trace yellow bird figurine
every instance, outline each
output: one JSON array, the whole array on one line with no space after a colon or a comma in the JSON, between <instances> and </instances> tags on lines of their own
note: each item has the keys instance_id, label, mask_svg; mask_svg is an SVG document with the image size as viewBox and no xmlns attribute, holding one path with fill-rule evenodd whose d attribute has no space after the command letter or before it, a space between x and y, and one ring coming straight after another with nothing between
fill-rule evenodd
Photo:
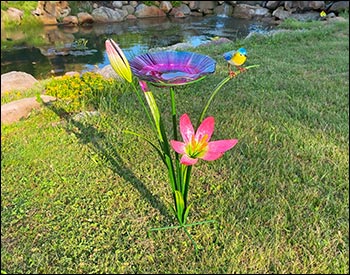
<instances>
[{"instance_id":1,"label":"yellow bird figurine","mask_svg":"<svg viewBox=\"0 0 350 275\"><path fill-rule=\"evenodd\" d=\"M246 69L241 67L245 62L247 58L247 52L245 48L239 48L236 52L235 50L224 53L223 56L228 63L229 75L232 77L234 77L236 73L231 70L231 65L233 65L242 72Z\"/></svg>"}]
</instances>

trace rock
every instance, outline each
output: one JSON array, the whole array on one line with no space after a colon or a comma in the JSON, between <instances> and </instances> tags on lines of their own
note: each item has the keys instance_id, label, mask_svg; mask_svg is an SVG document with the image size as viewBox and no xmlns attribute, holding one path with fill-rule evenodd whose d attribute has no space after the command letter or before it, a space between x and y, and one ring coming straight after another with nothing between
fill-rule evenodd
<instances>
[{"instance_id":1,"label":"rock","mask_svg":"<svg viewBox=\"0 0 350 275\"><path fill-rule=\"evenodd\" d=\"M161 1L159 8L164 12L167 13L169 13L173 7L171 3L171 1Z\"/></svg>"},{"instance_id":2,"label":"rock","mask_svg":"<svg viewBox=\"0 0 350 275\"><path fill-rule=\"evenodd\" d=\"M335 13L331 12L327 14L326 19L328 18L332 18L336 17Z\"/></svg>"},{"instance_id":3,"label":"rock","mask_svg":"<svg viewBox=\"0 0 350 275\"><path fill-rule=\"evenodd\" d=\"M28 116L33 109L39 109L42 105L38 102L36 97L32 97L30 98L25 98L8 103L1 106L1 123L7 124L15 122L20 120L20 119L28 117ZM57 99L55 97L44 95L40 95L41 98L44 103L48 103L52 101L54 101Z\"/></svg>"},{"instance_id":4,"label":"rock","mask_svg":"<svg viewBox=\"0 0 350 275\"><path fill-rule=\"evenodd\" d=\"M195 11L191 11L191 14L189 15L196 17L202 17L203 15L203 13Z\"/></svg>"},{"instance_id":5,"label":"rock","mask_svg":"<svg viewBox=\"0 0 350 275\"><path fill-rule=\"evenodd\" d=\"M349 2L347 1L336 1L338 2L334 2L331 7L330 7L328 11L331 12L336 12L338 13L344 11L349 11Z\"/></svg>"},{"instance_id":6,"label":"rock","mask_svg":"<svg viewBox=\"0 0 350 275\"><path fill-rule=\"evenodd\" d=\"M245 4L253 6L257 6L261 5L261 2L263 1L236 1L238 5L239 4Z\"/></svg>"},{"instance_id":7,"label":"rock","mask_svg":"<svg viewBox=\"0 0 350 275\"><path fill-rule=\"evenodd\" d=\"M189 6L190 10L194 11L198 11L199 7L199 5L200 1L189 1Z\"/></svg>"},{"instance_id":8,"label":"rock","mask_svg":"<svg viewBox=\"0 0 350 275\"><path fill-rule=\"evenodd\" d=\"M134 20L138 18L134 15L132 14L130 14L125 18L128 20Z\"/></svg>"},{"instance_id":9,"label":"rock","mask_svg":"<svg viewBox=\"0 0 350 275\"><path fill-rule=\"evenodd\" d=\"M71 10L69 6L68 1L38 1L38 5L36 9L32 13L33 15L38 16L41 21L46 25L50 25L57 24L57 19L60 19L65 17L69 15Z\"/></svg>"},{"instance_id":10,"label":"rock","mask_svg":"<svg viewBox=\"0 0 350 275\"><path fill-rule=\"evenodd\" d=\"M93 18L95 22L99 22L103 23L110 22L120 22L124 20L128 14L128 12L124 10L118 10L120 9L115 10L105 7L100 7L98 8L93 10L92 15Z\"/></svg>"},{"instance_id":11,"label":"rock","mask_svg":"<svg viewBox=\"0 0 350 275\"><path fill-rule=\"evenodd\" d=\"M251 19L255 17L259 17L266 16L269 14L269 10L268 9L257 6L253 6L245 4L237 4L234 9L233 13L233 17L247 19Z\"/></svg>"},{"instance_id":12,"label":"rock","mask_svg":"<svg viewBox=\"0 0 350 275\"><path fill-rule=\"evenodd\" d=\"M284 8L280 6L281 7L279 7L275 10L273 11L272 16L273 16L281 20L284 20L290 17L291 13L292 12L284 10Z\"/></svg>"},{"instance_id":13,"label":"rock","mask_svg":"<svg viewBox=\"0 0 350 275\"><path fill-rule=\"evenodd\" d=\"M269 10L267 8L257 7L255 10L254 17L265 17L270 15Z\"/></svg>"},{"instance_id":14,"label":"rock","mask_svg":"<svg viewBox=\"0 0 350 275\"><path fill-rule=\"evenodd\" d=\"M42 15L41 17L40 15L40 20L42 21L44 25L56 25L58 22L56 18L57 17L55 17L51 15Z\"/></svg>"},{"instance_id":15,"label":"rock","mask_svg":"<svg viewBox=\"0 0 350 275\"><path fill-rule=\"evenodd\" d=\"M325 4L324 1L284 1L284 8L288 11L294 12L295 11L306 11L323 9L325 8Z\"/></svg>"},{"instance_id":16,"label":"rock","mask_svg":"<svg viewBox=\"0 0 350 275\"><path fill-rule=\"evenodd\" d=\"M314 20L315 21L319 19L320 17L319 12L313 11L308 11L310 12L298 13L294 13L289 17L299 21L305 21L303 22L310 21Z\"/></svg>"},{"instance_id":17,"label":"rock","mask_svg":"<svg viewBox=\"0 0 350 275\"><path fill-rule=\"evenodd\" d=\"M167 15L161 9L155 6L146 6L145 4L141 4L136 7L135 13L134 15L138 18L157 17L164 17Z\"/></svg>"},{"instance_id":18,"label":"rock","mask_svg":"<svg viewBox=\"0 0 350 275\"><path fill-rule=\"evenodd\" d=\"M233 12L233 8L232 6L225 3L221 5L216 7L213 12L219 16L226 17L231 16Z\"/></svg>"},{"instance_id":19,"label":"rock","mask_svg":"<svg viewBox=\"0 0 350 275\"><path fill-rule=\"evenodd\" d=\"M89 13L83 12L81 12L77 14L78 22L81 25L88 25L93 23L94 21L93 17Z\"/></svg>"},{"instance_id":20,"label":"rock","mask_svg":"<svg viewBox=\"0 0 350 275\"><path fill-rule=\"evenodd\" d=\"M6 12L6 13L8 17L11 21L15 21L20 22L22 20L24 12L20 10L15 8L9 7L7 11Z\"/></svg>"},{"instance_id":21,"label":"rock","mask_svg":"<svg viewBox=\"0 0 350 275\"><path fill-rule=\"evenodd\" d=\"M12 71L1 75L1 95L2 95L6 92L8 92L14 90L20 90L20 91L32 88L38 81L31 75L27 73L23 72L16 71Z\"/></svg>"},{"instance_id":22,"label":"rock","mask_svg":"<svg viewBox=\"0 0 350 275\"><path fill-rule=\"evenodd\" d=\"M138 6L138 2L136 1L130 1L129 4L135 8Z\"/></svg>"},{"instance_id":23,"label":"rock","mask_svg":"<svg viewBox=\"0 0 350 275\"><path fill-rule=\"evenodd\" d=\"M174 15L175 18L185 18L186 17L183 12L179 11L177 11Z\"/></svg>"},{"instance_id":24,"label":"rock","mask_svg":"<svg viewBox=\"0 0 350 275\"><path fill-rule=\"evenodd\" d=\"M122 1L114 1L113 0L112 5L114 8L121 9L123 5Z\"/></svg>"},{"instance_id":25,"label":"rock","mask_svg":"<svg viewBox=\"0 0 350 275\"><path fill-rule=\"evenodd\" d=\"M198 7L198 11L203 13L206 14L211 14L214 9L217 5L216 1L198 1L199 3ZM184 5L186 10L189 9L187 5ZM182 4L180 7L183 6ZM185 11L184 14L186 14Z\"/></svg>"},{"instance_id":26,"label":"rock","mask_svg":"<svg viewBox=\"0 0 350 275\"><path fill-rule=\"evenodd\" d=\"M187 15L192 15L192 13L190 9L189 9L187 5L182 4L180 7L178 7L172 8L172 9L169 14L171 16L180 17L178 18L189 16ZM202 12L201 15L203 15Z\"/></svg>"},{"instance_id":27,"label":"rock","mask_svg":"<svg viewBox=\"0 0 350 275\"><path fill-rule=\"evenodd\" d=\"M267 1L266 5L266 9L267 8L271 10L274 10L280 5L281 1Z\"/></svg>"},{"instance_id":28,"label":"rock","mask_svg":"<svg viewBox=\"0 0 350 275\"><path fill-rule=\"evenodd\" d=\"M122 10L125 10L128 14L129 15L133 15L135 11L135 8L133 6L129 5L126 5L122 7Z\"/></svg>"},{"instance_id":29,"label":"rock","mask_svg":"<svg viewBox=\"0 0 350 275\"><path fill-rule=\"evenodd\" d=\"M102 75L104 78L108 79L112 78L121 81L123 80L114 70L111 65L106 65L106 66L102 68L95 71L95 73Z\"/></svg>"},{"instance_id":30,"label":"rock","mask_svg":"<svg viewBox=\"0 0 350 275\"><path fill-rule=\"evenodd\" d=\"M178 11L180 11L185 15L189 15L191 14L191 10L190 9L187 5L183 4L182 4L178 7ZM203 2L205 1L201 1L199 2Z\"/></svg>"},{"instance_id":31,"label":"rock","mask_svg":"<svg viewBox=\"0 0 350 275\"><path fill-rule=\"evenodd\" d=\"M176 18L185 18L186 16L183 12L179 11L178 10L174 16Z\"/></svg>"},{"instance_id":32,"label":"rock","mask_svg":"<svg viewBox=\"0 0 350 275\"><path fill-rule=\"evenodd\" d=\"M62 19L62 24L67 25L78 25L78 20L77 16L67 16Z\"/></svg>"}]
</instances>

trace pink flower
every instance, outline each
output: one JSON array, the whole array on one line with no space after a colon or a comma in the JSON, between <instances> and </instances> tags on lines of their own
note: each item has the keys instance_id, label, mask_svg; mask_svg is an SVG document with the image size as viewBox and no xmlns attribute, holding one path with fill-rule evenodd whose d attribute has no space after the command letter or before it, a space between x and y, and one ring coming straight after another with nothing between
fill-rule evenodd
<instances>
[{"instance_id":1,"label":"pink flower","mask_svg":"<svg viewBox=\"0 0 350 275\"><path fill-rule=\"evenodd\" d=\"M111 39L107 39L105 42L106 51L112 67L116 72L117 74L126 80L130 83L132 82L132 71L131 71L129 63L123 52L117 43Z\"/></svg>"},{"instance_id":2,"label":"pink flower","mask_svg":"<svg viewBox=\"0 0 350 275\"><path fill-rule=\"evenodd\" d=\"M223 140L213 141L209 142L210 139L214 130L214 117L208 117L202 121L201 125L200 125L195 134L192 124L188 115L184 113L180 118L180 132L184 141L184 142L177 141L173 140L170 141L172 147L177 153L182 154L180 162L185 165L193 165L197 162L199 158L204 160L211 161L215 160L221 157L226 151L230 149L236 145L238 141L237 139Z\"/></svg>"}]
</instances>

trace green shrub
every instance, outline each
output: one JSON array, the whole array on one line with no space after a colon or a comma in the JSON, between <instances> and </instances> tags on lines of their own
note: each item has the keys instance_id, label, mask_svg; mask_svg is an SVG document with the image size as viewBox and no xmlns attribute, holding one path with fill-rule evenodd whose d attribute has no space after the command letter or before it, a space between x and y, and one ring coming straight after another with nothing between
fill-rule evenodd
<instances>
[{"instance_id":1,"label":"green shrub","mask_svg":"<svg viewBox=\"0 0 350 275\"><path fill-rule=\"evenodd\" d=\"M71 9L70 15L76 15L80 12L83 12L92 13L93 9L93 7L90 1L68 1L69 6Z\"/></svg>"},{"instance_id":2,"label":"green shrub","mask_svg":"<svg viewBox=\"0 0 350 275\"><path fill-rule=\"evenodd\" d=\"M156 1L143 1L141 2L147 6L151 6L156 4L154 2Z\"/></svg>"},{"instance_id":3,"label":"green shrub","mask_svg":"<svg viewBox=\"0 0 350 275\"><path fill-rule=\"evenodd\" d=\"M148 6L158 6L155 2L157 1L142 1L142 3ZM182 1L171 1L172 6L175 7L179 7L181 5Z\"/></svg>"},{"instance_id":4,"label":"green shrub","mask_svg":"<svg viewBox=\"0 0 350 275\"><path fill-rule=\"evenodd\" d=\"M37 1L1 1L1 10L5 10L5 11L10 7L16 8L21 10L24 11L24 15L29 15L33 9L34 10L35 10L38 4Z\"/></svg>"},{"instance_id":5,"label":"green shrub","mask_svg":"<svg viewBox=\"0 0 350 275\"><path fill-rule=\"evenodd\" d=\"M90 72L86 72L81 76L78 75L74 76L63 76L59 78L54 78L46 84L45 88L46 90L46 94L54 96L58 99L58 103L67 112L74 112L78 111L95 109L98 106L100 98L108 91L112 89L118 89L119 83L113 79L105 79L99 74Z\"/></svg>"},{"instance_id":6,"label":"green shrub","mask_svg":"<svg viewBox=\"0 0 350 275\"><path fill-rule=\"evenodd\" d=\"M172 6L175 7L180 7L182 3L182 1L171 1Z\"/></svg>"},{"instance_id":7,"label":"green shrub","mask_svg":"<svg viewBox=\"0 0 350 275\"><path fill-rule=\"evenodd\" d=\"M5 14L3 19L4 21L4 29L9 30L18 29L20 26L23 30L23 26L27 26L25 30L33 27L42 26L43 24L41 20L40 20L36 17L32 15L32 11L35 10L38 4L37 1L1 1L1 10L6 11L10 7L18 9L22 11L23 11L23 16L22 20L18 22L16 21L10 20Z\"/></svg>"}]
</instances>

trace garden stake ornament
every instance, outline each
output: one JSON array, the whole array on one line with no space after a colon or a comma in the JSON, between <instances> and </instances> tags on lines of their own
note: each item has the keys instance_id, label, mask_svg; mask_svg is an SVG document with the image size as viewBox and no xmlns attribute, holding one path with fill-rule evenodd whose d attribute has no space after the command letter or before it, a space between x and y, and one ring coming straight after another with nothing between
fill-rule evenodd
<instances>
[{"instance_id":1,"label":"garden stake ornament","mask_svg":"<svg viewBox=\"0 0 350 275\"><path fill-rule=\"evenodd\" d=\"M239 48L236 52L235 50L227 52L223 54L224 59L228 62L229 75L232 77L233 77L237 74L235 72L231 70L231 65L234 65L240 72L244 72L246 68L240 67L246 62L247 58L247 52L245 48Z\"/></svg>"},{"instance_id":2,"label":"garden stake ornament","mask_svg":"<svg viewBox=\"0 0 350 275\"><path fill-rule=\"evenodd\" d=\"M107 55L113 68L119 76L126 80L132 86L158 140L158 145L146 137L131 131L123 131L129 134L133 134L149 143L155 150L166 167L168 172L168 178L172 193L173 204L171 209L179 225L153 228L147 232L162 230L182 228L193 243L196 253L199 249L186 227L213 222L216 220L209 220L191 223L186 223L192 204L188 204L188 194L190 185L192 168L199 160L212 161L218 159L227 151L237 145L238 139L232 139L211 141L215 122L214 117L209 116L205 118L205 114L211 102L222 86L235 76L242 72L259 65L250 66L231 73L220 82L210 96L200 115L195 129L187 113L182 114L179 119L179 127L182 140L180 142L177 130L177 117L175 97L175 87L186 85L202 80L208 75L215 72L216 62L208 56L190 52L164 51L144 54L134 57L129 63L119 45L111 39L107 39L105 43ZM169 140L162 117L152 92L148 87L148 83L160 87L168 87L170 94L170 103L173 131L173 138ZM132 80L133 75L138 78L139 89ZM143 97L145 97L147 104L146 106Z\"/></svg>"}]
</instances>

